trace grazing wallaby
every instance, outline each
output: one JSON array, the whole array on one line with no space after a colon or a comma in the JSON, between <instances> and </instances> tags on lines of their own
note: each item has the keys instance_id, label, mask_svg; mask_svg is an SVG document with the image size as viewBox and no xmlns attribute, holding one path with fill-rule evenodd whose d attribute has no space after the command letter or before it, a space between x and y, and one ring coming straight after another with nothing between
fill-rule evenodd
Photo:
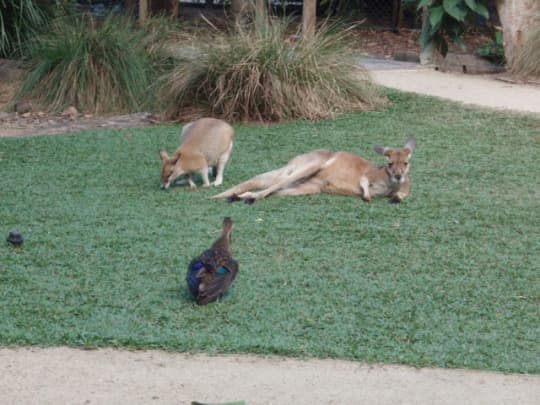
<instances>
[{"instance_id":1,"label":"grazing wallaby","mask_svg":"<svg viewBox=\"0 0 540 405\"><path fill-rule=\"evenodd\" d=\"M161 172L161 189L168 189L173 181L181 175L188 175L188 181L191 188L196 187L192 175L197 172L201 174L204 186L209 186L208 168L217 166L217 174L213 186L222 185L224 169L232 151L234 130L227 122L212 118L202 118L184 126L180 138L180 145L171 157L163 150L158 151L162 163Z\"/></svg>"},{"instance_id":2,"label":"grazing wallaby","mask_svg":"<svg viewBox=\"0 0 540 405\"><path fill-rule=\"evenodd\" d=\"M361 157L349 152L334 152L322 149L294 157L286 166L254 177L227 190L212 198L226 198L230 201L243 201L250 203L273 194L280 195L298 195L320 193L328 193L344 195L358 196L368 202L374 197L390 197L392 202L398 203L409 194L409 160L416 145L416 139L411 137L407 141L403 148L393 149L377 145L374 149L378 153L387 157L387 163L383 166L379 166ZM258 188L261 191L250 191Z\"/></svg>"}]
</instances>

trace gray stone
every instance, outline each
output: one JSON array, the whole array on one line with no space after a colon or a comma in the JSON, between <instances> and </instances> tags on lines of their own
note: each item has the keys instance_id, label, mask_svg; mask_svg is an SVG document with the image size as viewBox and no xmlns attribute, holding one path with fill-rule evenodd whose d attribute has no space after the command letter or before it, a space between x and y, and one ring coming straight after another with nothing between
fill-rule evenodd
<instances>
[{"instance_id":1,"label":"gray stone","mask_svg":"<svg viewBox=\"0 0 540 405\"><path fill-rule=\"evenodd\" d=\"M456 72L472 74L501 73L505 71L504 67L492 63L487 60L475 55L452 53L448 53L444 59L440 54L433 61L434 66L439 70L445 72Z\"/></svg>"}]
</instances>

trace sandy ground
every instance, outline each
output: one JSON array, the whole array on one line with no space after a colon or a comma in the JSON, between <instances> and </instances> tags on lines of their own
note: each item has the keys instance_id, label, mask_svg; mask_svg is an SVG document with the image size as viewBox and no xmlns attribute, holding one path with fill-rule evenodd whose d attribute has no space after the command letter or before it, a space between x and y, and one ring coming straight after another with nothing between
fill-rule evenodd
<instances>
[{"instance_id":1,"label":"sandy ground","mask_svg":"<svg viewBox=\"0 0 540 405\"><path fill-rule=\"evenodd\" d=\"M384 86L410 92L434 96L472 105L501 110L532 113L540 113L540 85L512 83L501 79L501 75L496 74L488 75L472 75L452 73L445 73L422 67L416 64L403 62L399 63L395 62L386 63L368 59L365 64L371 72L374 80Z\"/></svg>"},{"instance_id":2,"label":"sandy ground","mask_svg":"<svg viewBox=\"0 0 540 405\"><path fill-rule=\"evenodd\" d=\"M214 357L154 351L81 350L68 348L0 348L0 404L188 404L193 400L220 402L245 399L247 405L262 404L488 404L540 405L540 375L520 375L468 370L418 369L403 366L371 365L355 362L328 360L297 360L281 358L249 356L224 356ZM446 98L464 103L493 108L536 113L540 113L540 87L506 83L489 76L473 76L437 72L406 63L383 63L371 61L367 64L377 82L385 86Z\"/></svg>"},{"instance_id":3,"label":"sandy ground","mask_svg":"<svg viewBox=\"0 0 540 405\"><path fill-rule=\"evenodd\" d=\"M465 370L419 369L401 366L377 365L331 360L303 360L234 355L215 357L168 353L157 351L120 351L109 349L89 351L63 348L42 349L34 348L0 349L0 403L7 404L187 404L194 400L216 403L243 400L249 405L266 404L448 404L511 404L530 405L537 404L540 397L540 375L515 375Z\"/></svg>"}]
</instances>

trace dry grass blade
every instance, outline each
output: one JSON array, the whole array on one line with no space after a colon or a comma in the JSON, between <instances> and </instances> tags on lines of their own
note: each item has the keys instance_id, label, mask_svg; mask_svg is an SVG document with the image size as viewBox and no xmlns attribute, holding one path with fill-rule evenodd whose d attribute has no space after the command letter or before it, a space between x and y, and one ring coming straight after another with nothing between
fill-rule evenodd
<instances>
[{"instance_id":1,"label":"dry grass blade","mask_svg":"<svg viewBox=\"0 0 540 405\"><path fill-rule=\"evenodd\" d=\"M523 46L519 51L512 67L512 73L513 73L519 76L540 79L540 16L539 14L531 25L532 29L528 34L527 39Z\"/></svg>"}]
</instances>

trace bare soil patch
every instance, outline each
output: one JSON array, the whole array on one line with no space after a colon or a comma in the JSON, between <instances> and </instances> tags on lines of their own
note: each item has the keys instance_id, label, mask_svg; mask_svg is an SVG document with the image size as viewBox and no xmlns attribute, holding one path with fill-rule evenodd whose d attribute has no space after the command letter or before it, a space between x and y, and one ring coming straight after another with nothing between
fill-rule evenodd
<instances>
[{"instance_id":1,"label":"bare soil patch","mask_svg":"<svg viewBox=\"0 0 540 405\"><path fill-rule=\"evenodd\" d=\"M115 403L144 404L189 404L194 400L210 403L244 400L247 405L270 404L419 404L463 404L488 405L507 404L534 405L540 397L540 375L521 375L457 369L414 368L394 365L376 365L336 360L304 360L279 357L268 357L237 355L216 356L169 353L158 351L130 351L109 349L85 350L66 348L21 348L17 349L0 349L0 388L3 403L78 404L111 404Z\"/></svg>"},{"instance_id":2,"label":"bare soil patch","mask_svg":"<svg viewBox=\"0 0 540 405\"><path fill-rule=\"evenodd\" d=\"M4 113L0 112L0 137L5 136L13 136L48 135L92 129L117 128L128 128L146 126L157 122L150 113L136 113L117 116L103 117L97 117L82 114L70 115L66 114L61 116L49 115L41 112L35 113L30 112L21 114L15 113Z\"/></svg>"}]
</instances>

